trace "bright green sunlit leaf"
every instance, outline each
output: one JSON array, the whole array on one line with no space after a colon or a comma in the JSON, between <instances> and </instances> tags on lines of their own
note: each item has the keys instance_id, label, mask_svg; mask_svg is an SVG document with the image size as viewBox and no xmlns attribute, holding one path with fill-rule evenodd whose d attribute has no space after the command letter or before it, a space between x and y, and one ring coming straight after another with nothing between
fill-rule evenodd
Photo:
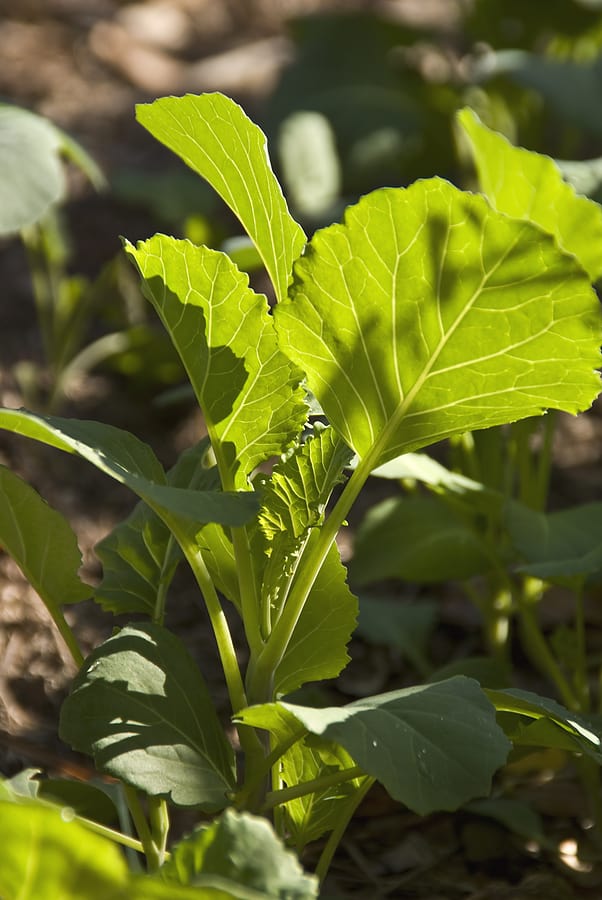
<instances>
[{"instance_id":1,"label":"bright green sunlit leaf","mask_svg":"<svg viewBox=\"0 0 602 900\"><path fill-rule=\"evenodd\" d=\"M234 785L233 752L224 734L199 669L180 640L158 625L148 623L124 628L93 652L78 675L61 712L61 737L77 749L92 755L98 768L149 794L168 797L179 806L202 806L210 811L226 806L226 794Z\"/></svg>"},{"instance_id":2,"label":"bright green sunlit leaf","mask_svg":"<svg viewBox=\"0 0 602 900\"><path fill-rule=\"evenodd\" d=\"M335 429L371 469L395 457L458 432L482 428L538 414L550 407L576 412L589 406L599 391L598 367L601 324L598 300L584 271L574 258L559 250L553 238L529 222L510 219L492 209L483 197L462 192L441 179L429 179L405 189L384 189L370 194L348 210L344 222L317 232L296 267L291 299L275 308L276 325L283 349L306 370L308 383Z\"/></svg>"},{"instance_id":3,"label":"bright green sunlit leaf","mask_svg":"<svg viewBox=\"0 0 602 900\"><path fill-rule=\"evenodd\" d=\"M266 298L250 290L247 277L222 253L157 234L149 240L126 248L143 277L147 294L171 337L183 361L204 415L225 487L248 487L247 478L254 468L269 457L280 453L295 439L302 427L307 412L299 382L302 375L279 350Z\"/></svg>"},{"instance_id":4,"label":"bright green sunlit leaf","mask_svg":"<svg viewBox=\"0 0 602 900\"><path fill-rule=\"evenodd\" d=\"M125 889L129 879L126 864L121 852L115 844L88 831L76 822L69 820L68 810L59 810L31 803L14 803L0 800L0 840L2 848L2 863L0 867L0 896L9 900L76 900L124 900L129 894Z\"/></svg>"},{"instance_id":5,"label":"bright green sunlit leaf","mask_svg":"<svg viewBox=\"0 0 602 900\"><path fill-rule=\"evenodd\" d=\"M518 219L528 219L556 237L560 247L576 256L593 281L602 276L602 206L580 195L563 179L560 169L551 158L513 145L502 135L484 126L473 111L464 108L458 115L458 120L469 140L483 191L496 209Z\"/></svg>"},{"instance_id":6,"label":"bright green sunlit leaf","mask_svg":"<svg viewBox=\"0 0 602 900\"><path fill-rule=\"evenodd\" d=\"M197 96L165 97L146 105L138 105L136 109L138 121L156 138L177 154L195 171L207 180L237 216L259 251L273 284L279 301L285 298L294 260L299 256L305 243L305 236L301 228L292 218L270 164L265 136L234 101L218 93Z\"/></svg>"}]
</instances>

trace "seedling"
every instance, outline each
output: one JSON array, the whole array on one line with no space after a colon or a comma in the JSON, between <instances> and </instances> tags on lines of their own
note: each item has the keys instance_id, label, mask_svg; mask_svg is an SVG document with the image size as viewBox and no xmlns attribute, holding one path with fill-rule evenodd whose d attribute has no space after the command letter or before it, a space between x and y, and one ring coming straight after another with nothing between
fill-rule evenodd
<instances>
[{"instance_id":1,"label":"seedling","mask_svg":"<svg viewBox=\"0 0 602 900\"><path fill-rule=\"evenodd\" d=\"M589 278L577 259L540 227L497 211L484 199L436 178L401 189L379 189L348 209L344 221L307 238L290 215L269 163L264 135L231 100L217 94L164 99L137 108L139 121L212 185L232 209L259 252L274 289L273 310L225 254L162 235L125 248L142 279L143 289L180 354L209 433L166 474L149 446L111 426L1 409L0 427L81 456L135 492L142 502L97 548L105 571L95 599L113 612L148 616L123 628L85 659L61 714L61 735L72 746L92 756L99 770L122 781L137 835L106 829L81 817L59 852L86 827L146 854L149 877L112 872L114 896L193 897L220 890L230 896L316 896L317 884L276 841L269 861L255 854L269 827L256 816L269 817L279 838L298 851L327 835L315 875L321 881L357 804L377 779L395 799L419 813L453 809L487 792L511 745L496 719L496 708L510 713L503 722L521 740L517 723L546 721L540 740L571 747L598 760L599 740L592 726L551 701L511 690L486 694L476 681L461 676L368 698L340 707L316 709L285 699L306 683L337 676L347 663L346 646L355 626L357 603L347 585L335 540L370 473L390 460L456 434L537 415L552 407L578 413L598 394L600 312ZM76 542L66 523L44 526L42 500L10 471L2 470L4 488L10 498L0 521L0 537L44 597L79 665L82 658L62 616L61 605L93 592L77 578ZM174 570L184 558L194 574L213 628L241 748L239 760L227 740L198 667L163 620ZM8 880L27 857L28 836L14 785L7 787L0 838L16 850ZM168 856L169 803L220 816L179 843ZM242 671L224 611L230 603L242 619L249 662ZM308 427L307 391L316 397L328 421L327 427ZM54 812L38 802L35 814L44 835L57 823ZM117 865L112 854L102 878Z\"/></svg>"}]
</instances>

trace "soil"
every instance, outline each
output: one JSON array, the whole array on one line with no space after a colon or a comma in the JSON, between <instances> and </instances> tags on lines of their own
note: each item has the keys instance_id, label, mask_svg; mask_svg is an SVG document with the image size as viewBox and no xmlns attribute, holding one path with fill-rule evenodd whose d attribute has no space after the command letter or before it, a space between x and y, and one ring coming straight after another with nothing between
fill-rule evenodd
<instances>
[{"instance_id":1,"label":"soil","mask_svg":"<svg viewBox=\"0 0 602 900\"><path fill-rule=\"evenodd\" d=\"M261 105L294 52L286 27L290 17L324 9L378 9L411 22L451 22L461 0L386 0L360 3L343 0L152 0L136 3L107 0L0 0L0 96L47 116L83 144L111 179L127 168L156 172L174 163L134 120L134 104L163 94L220 90L240 101L251 114ZM587 804L570 772L543 782L528 772L521 793L544 815L552 846L566 851L542 850L469 812L418 818L375 789L361 808L334 862L329 887L337 896L420 898L427 900L602 897L602 872L597 851L585 840L594 861L579 859L570 841L583 841ZM43 605L11 559L0 553L0 772L9 776L30 765L47 772L89 777L92 767L61 744L57 734L58 713L75 668ZM12 467L72 521L83 554L83 579L96 584L102 574L93 547L133 506L132 495L85 464L52 450L1 434L0 463ZM73 385L60 410L61 414L102 420L124 427L150 442L167 465L203 428L196 414L184 406L161 411L152 401L152 391L109 371L97 371ZM96 196L79 174L70 172L70 199L65 209L76 271L94 278L120 248L119 234L136 241L157 231L157 219L145 206L129 204L111 192ZM25 360L44 366L26 259L18 241L0 243L0 276L4 289L0 312L0 404L13 407L25 403L14 369ZM602 498L602 420L595 410L577 420L562 416L556 440L553 502L557 505ZM350 668L326 690L342 701L404 685L414 675L403 659L354 638ZM182 577L170 621L200 660L215 700L225 713L227 705L209 629L193 598L192 586ZM438 594L444 612L432 652L444 658L461 646L478 644L478 620L457 591L447 585ZM115 622L91 601L66 611L84 652L107 638ZM591 612L592 641L599 645L602 620ZM375 481L365 502L367 506L389 489Z\"/></svg>"}]
</instances>

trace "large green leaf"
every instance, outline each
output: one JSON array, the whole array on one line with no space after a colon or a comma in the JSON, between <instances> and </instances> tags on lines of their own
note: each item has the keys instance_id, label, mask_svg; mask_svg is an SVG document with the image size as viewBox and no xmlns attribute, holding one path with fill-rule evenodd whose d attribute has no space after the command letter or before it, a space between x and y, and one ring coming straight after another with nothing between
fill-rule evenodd
<instances>
[{"instance_id":1,"label":"large green leaf","mask_svg":"<svg viewBox=\"0 0 602 900\"><path fill-rule=\"evenodd\" d=\"M467 800L489 793L493 773L503 764L511 746L496 722L494 710L476 681L458 676L442 682L408 688L367 698L342 707L314 709L286 703L266 704L252 709L256 726L263 717L263 727L271 731L280 706L286 708L309 731L341 745L364 771L380 781L392 797L422 815L438 810L454 810Z\"/></svg>"},{"instance_id":2,"label":"large green leaf","mask_svg":"<svg viewBox=\"0 0 602 900\"><path fill-rule=\"evenodd\" d=\"M292 218L270 164L265 136L234 101L218 93L199 96L165 97L146 105L137 105L137 119L155 137L177 154L195 171L207 180L234 212L257 247L273 283L278 299L282 300L286 295L293 262L300 254L305 242L305 236L301 228Z\"/></svg>"},{"instance_id":3,"label":"large green leaf","mask_svg":"<svg viewBox=\"0 0 602 900\"><path fill-rule=\"evenodd\" d=\"M82 564L81 552L78 547L76 537L68 523L60 513L53 509L25 482L8 469L0 466L0 544L14 559L50 611L56 611L64 604L76 603L89 597L93 591L92 587L82 582L77 574Z\"/></svg>"},{"instance_id":4,"label":"large green leaf","mask_svg":"<svg viewBox=\"0 0 602 900\"><path fill-rule=\"evenodd\" d=\"M183 361L204 415L225 487L246 487L250 472L264 460L281 452L296 438L307 415L302 392L298 387L302 375L279 350L266 298L250 290L247 277L222 253L157 234L149 240L126 248L142 275L147 295L158 313Z\"/></svg>"},{"instance_id":5,"label":"large green leaf","mask_svg":"<svg viewBox=\"0 0 602 900\"><path fill-rule=\"evenodd\" d=\"M420 583L433 583L456 579L463 580L490 570L491 562L488 547L470 521L457 512L438 496L413 495L390 498L372 507L358 529L354 544L354 554L350 569L352 583L363 585L393 577Z\"/></svg>"},{"instance_id":6,"label":"large green leaf","mask_svg":"<svg viewBox=\"0 0 602 900\"><path fill-rule=\"evenodd\" d=\"M293 713L281 704L270 706L267 716L265 706L248 707L236 716L239 720L252 727L267 728L272 736L274 747L291 744L278 761L279 783L282 788L291 787L355 767L355 762L343 747L320 739L312 735L308 736ZM318 790L280 805L286 824L286 829L299 853L308 842L316 840L333 829L345 814L345 804L352 803L365 781L365 777L359 776Z\"/></svg>"},{"instance_id":7,"label":"large green leaf","mask_svg":"<svg viewBox=\"0 0 602 900\"><path fill-rule=\"evenodd\" d=\"M257 502L249 492L233 493L195 491L168 486L163 469L150 447L128 432L109 425L92 421L74 420L50 416L41 416L22 409L0 408L0 428L35 439L61 450L79 455L119 482L124 484L155 509L167 511L199 523L213 521L231 525L240 525L249 520L257 510Z\"/></svg>"},{"instance_id":8,"label":"large green leaf","mask_svg":"<svg viewBox=\"0 0 602 900\"><path fill-rule=\"evenodd\" d=\"M226 806L226 793L234 788L233 752L224 735L200 672L180 640L160 626L149 623L125 628L94 651L77 677L61 712L61 736L73 747L94 757L98 768L149 794L170 797L174 803L184 806L199 806L213 810Z\"/></svg>"},{"instance_id":9,"label":"large green leaf","mask_svg":"<svg viewBox=\"0 0 602 900\"><path fill-rule=\"evenodd\" d=\"M518 219L527 219L539 225L547 232L554 235L562 248L576 256L593 281L602 276L602 206L585 197L577 195L573 187L564 180L560 170L551 158L514 146L502 135L485 127L472 110L464 109L458 115L458 120L469 140L483 191L496 209Z\"/></svg>"},{"instance_id":10,"label":"large green leaf","mask_svg":"<svg viewBox=\"0 0 602 900\"><path fill-rule=\"evenodd\" d=\"M166 525L145 503L139 503L128 518L121 522L94 548L103 566L103 579L95 593L95 600L105 609L118 614L140 612L151 615L155 612L159 590L166 591L183 554ZM215 490L219 484L215 467L207 468L205 462L209 442L206 438L196 446L183 453L167 476L170 486L203 490Z\"/></svg>"},{"instance_id":11,"label":"large green leaf","mask_svg":"<svg viewBox=\"0 0 602 900\"><path fill-rule=\"evenodd\" d=\"M244 900L264 897L268 900L308 900L317 896L318 886L315 876L305 874L294 854L285 848L267 821L246 813L239 813L229 809L211 825L200 829L181 841L173 850L172 857L162 870L161 875L168 882L203 887L214 878L223 879L222 884L231 892L231 896Z\"/></svg>"},{"instance_id":12,"label":"large green leaf","mask_svg":"<svg viewBox=\"0 0 602 900\"><path fill-rule=\"evenodd\" d=\"M276 325L284 351L305 369L309 385L334 427L370 469L392 458L458 432L488 427L540 413L549 406L575 412L590 405L600 388L594 369L599 365L600 311L588 278L576 260L559 249L553 239L530 222L513 220L492 209L482 197L461 192L441 179L429 179L405 189L384 189L370 194L348 210L344 223L316 232L305 255L296 263L291 299L275 308Z\"/></svg>"},{"instance_id":13,"label":"large green leaf","mask_svg":"<svg viewBox=\"0 0 602 900\"><path fill-rule=\"evenodd\" d=\"M594 502L547 514L534 511L515 501L505 507L504 522L516 551L526 561L519 569L538 578L559 580L563 582L586 579L590 575L599 578L602 571L602 503Z\"/></svg>"}]
</instances>

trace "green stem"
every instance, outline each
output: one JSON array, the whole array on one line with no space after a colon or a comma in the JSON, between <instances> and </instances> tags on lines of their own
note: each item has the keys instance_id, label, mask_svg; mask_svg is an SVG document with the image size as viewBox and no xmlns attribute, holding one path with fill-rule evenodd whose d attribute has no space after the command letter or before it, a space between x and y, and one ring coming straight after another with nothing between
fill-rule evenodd
<instances>
[{"instance_id":1,"label":"green stem","mask_svg":"<svg viewBox=\"0 0 602 900\"><path fill-rule=\"evenodd\" d=\"M47 255L44 251L44 237L41 225L32 225L21 230L21 237L25 248L30 270L35 306L46 360L50 365L54 365L54 318L53 313L56 299L54 293L54 280L51 275L49 261Z\"/></svg>"},{"instance_id":2,"label":"green stem","mask_svg":"<svg viewBox=\"0 0 602 900\"><path fill-rule=\"evenodd\" d=\"M280 759L291 747L305 736L308 730L301 726L299 730L280 743L267 755L262 759L261 764L256 766L252 772L247 774L243 788L235 795L234 800L236 807L240 809L247 809L251 798L256 795L258 790L265 781L270 772Z\"/></svg>"},{"instance_id":3,"label":"green stem","mask_svg":"<svg viewBox=\"0 0 602 900\"><path fill-rule=\"evenodd\" d=\"M264 814L276 806L290 801L345 782L357 778L362 778L366 774L358 765L354 767L316 778L306 782L299 783L291 787L269 792L266 797L260 812Z\"/></svg>"},{"instance_id":4,"label":"green stem","mask_svg":"<svg viewBox=\"0 0 602 900\"><path fill-rule=\"evenodd\" d=\"M583 578L575 587L576 608L575 619L575 627L577 646L577 660L574 678L574 687L579 700L578 710L585 712L590 710L590 699L587 672L586 639L586 631L583 588Z\"/></svg>"},{"instance_id":5,"label":"green stem","mask_svg":"<svg viewBox=\"0 0 602 900\"><path fill-rule=\"evenodd\" d=\"M160 866L158 849L155 845L150 828L143 810L140 801L137 791L130 786L124 784L124 791L130 812L146 858L148 868L151 873L157 871Z\"/></svg>"},{"instance_id":6,"label":"green stem","mask_svg":"<svg viewBox=\"0 0 602 900\"><path fill-rule=\"evenodd\" d=\"M81 668L84 662L84 657L78 645L72 630L65 619L62 613L59 609L53 609L51 612L52 617L78 669Z\"/></svg>"},{"instance_id":7,"label":"green stem","mask_svg":"<svg viewBox=\"0 0 602 900\"><path fill-rule=\"evenodd\" d=\"M157 850L159 868L165 862L167 851L167 842L170 823L167 803L164 798L148 797L149 817L151 828L151 834L153 843Z\"/></svg>"},{"instance_id":8,"label":"green stem","mask_svg":"<svg viewBox=\"0 0 602 900\"><path fill-rule=\"evenodd\" d=\"M542 511L546 508L549 491L549 487L552 464L552 448L557 419L557 414L555 410L549 410L545 416L543 422L543 429L542 444L539 455L535 478L534 507L538 511Z\"/></svg>"},{"instance_id":9,"label":"green stem","mask_svg":"<svg viewBox=\"0 0 602 900\"><path fill-rule=\"evenodd\" d=\"M335 827L331 833L319 859L315 873L319 880L320 884L324 881L335 852L350 821L355 811L370 788L374 783L375 779L370 777L366 777L365 783L359 787L357 792L347 801L346 809L339 812L338 818Z\"/></svg>"},{"instance_id":10,"label":"green stem","mask_svg":"<svg viewBox=\"0 0 602 900\"><path fill-rule=\"evenodd\" d=\"M563 703L570 709L575 711L580 708L579 698L576 696L554 657L542 632L533 605L535 592L541 592L541 587L536 587L540 583L535 579L525 579L522 592L523 596L519 598L518 607L519 620L523 636L522 644L525 651L539 671L548 676L557 687Z\"/></svg>"},{"instance_id":11,"label":"green stem","mask_svg":"<svg viewBox=\"0 0 602 900\"><path fill-rule=\"evenodd\" d=\"M170 533L167 543L160 574L159 581L153 614L153 621L158 624L163 625L165 616L167 594L171 580L168 576L170 572L171 566L169 562L172 556L174 546L176 542L174 535Z\"/></svg>"},{"instance_id":12,"label":"green stem","mask_svg":"<svg viewBox=\"0 0 602 900\"><path fill-rule=\"evenodd\" d=\"M142 842L122 833L89 819L79 816L75 816L74 820L89 830L116 843L118 843L127 848L142 854L145 852ZM170 854L166 854L166 859L169 855Z\"/></svg>"}]
</instances>

